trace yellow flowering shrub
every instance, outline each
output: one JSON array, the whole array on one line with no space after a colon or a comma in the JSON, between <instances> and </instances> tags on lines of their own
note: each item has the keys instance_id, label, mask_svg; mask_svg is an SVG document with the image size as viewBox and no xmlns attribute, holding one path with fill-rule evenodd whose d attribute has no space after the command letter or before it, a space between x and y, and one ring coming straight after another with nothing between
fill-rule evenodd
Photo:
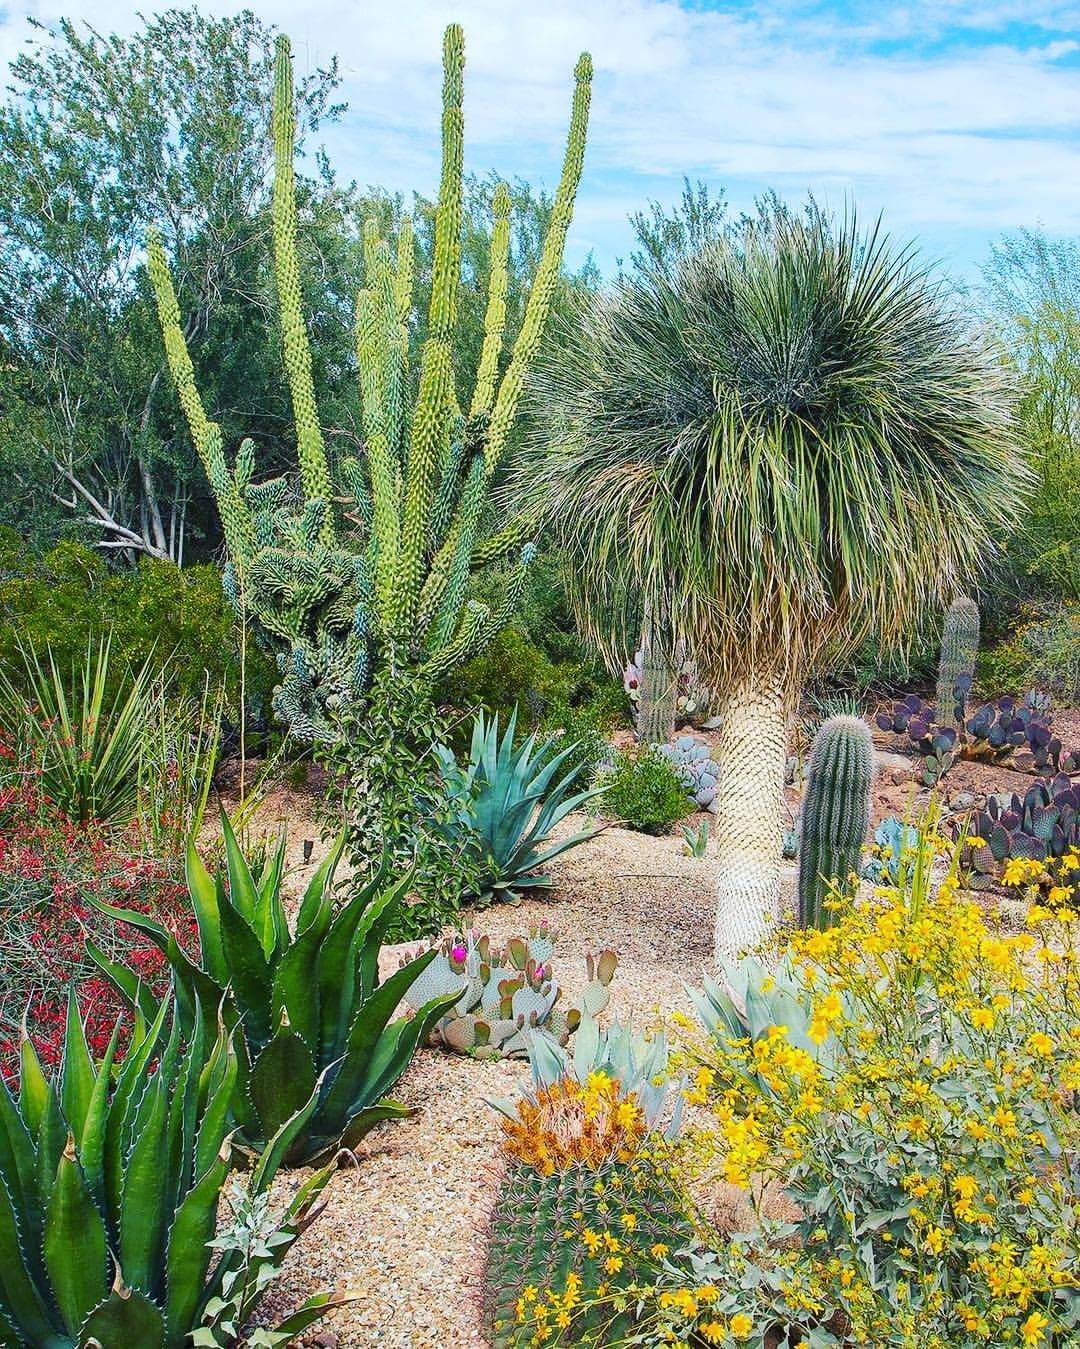
<instances>
[{"instance_id":1,"label":"yellow flowering shrub","mask_svg":"<svg viewBox=\"0 0 1080 1349\"><path fill-rule=\"evenodd\" d=\"M1001 878L1004 885L1022 896L1032 905L1044 909L1057 910L1066 907L1080 908L1080 849L1073 848L1060 857L1039 860L1022 858L1011 858L1005 863Z\"/></svg>"},{"instance_id":2,"label":"yellow flowering shrub","mask_svg":"<svg viewBox=\"0 0 1080 1349\"><path fill-rule=\"evenodd\" d=\"M810 1349L828 1345L901 1346L906 1349L1011 1345L1060 1349L1080 1344L1080 968L1076 935L1080 921L1071 907L1033 905L1026 931L1010 935L994 930L961 891L958 850L929 825L897 884L842 909L833 928L792 933L779 954L799 990L786 1021L737 1036L685 1031L684 1050L693 1075L688 1094L711 1111L711 1124L691 1138L697 1168L748 1190L757 1219L753 1230L668 1264L655 1296L652 1343L765 1345L767 1333L779 1327ZM790 1196L802 1216L787 1224L765 1219L764 1199L778 1189ZM702 1284L721 1290L707 1308L677 1296Z\"/></svg>"}]
</instances>

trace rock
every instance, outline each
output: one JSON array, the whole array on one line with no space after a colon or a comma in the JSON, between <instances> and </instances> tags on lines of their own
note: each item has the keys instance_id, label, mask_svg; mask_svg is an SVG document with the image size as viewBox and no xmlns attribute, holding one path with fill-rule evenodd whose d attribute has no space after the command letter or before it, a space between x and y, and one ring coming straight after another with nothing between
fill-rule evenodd
<instances>
[{"instance_id":1,"label":"rock","mask_svg":"<svg viewBox=\"0 0 1080 1349\"><path fill-rule=\"evenodd\" d=\"M973 808L977 803L977 798L973 793L966 791L960 791L950 796L950 807L956 810L967 810Z\"/></svg>"}]
</instances>

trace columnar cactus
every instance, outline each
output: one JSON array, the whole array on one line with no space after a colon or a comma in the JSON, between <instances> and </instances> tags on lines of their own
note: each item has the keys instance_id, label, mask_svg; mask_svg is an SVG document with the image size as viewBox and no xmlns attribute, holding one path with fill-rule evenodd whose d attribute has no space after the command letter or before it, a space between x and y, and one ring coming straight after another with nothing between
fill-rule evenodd
<instances>
[{"instance_id":1,"label":"columnar cactus","mask_svg":"<svg viewBox=\"0 0 1080 1349\"><path fill-rule=\"evenodd\" d=\"M674 735L676 719L677 682L675 670L665 650L660 625L652 621L652 615L647 613L642 634L639 665L640 671L637 706L637 731L639 739L646 744L667 744Z\"/></svg>"},{"instance_id":2,"label":"columnar cactus","mask_svg":"<svg viewBox=\"0 0 1080 1349\"><path fill-rule=\"evenodd\" d=\"M293 160L295 123L290 47L284 36L278 39L273 118L274 151L273 240L284 362L296 424L298 471L294 476L253 483L254 446L245 439L229 468L219 426L210 420L200 398L161 238L149 232L148 259L170 371L222 520L228 553L226 588L239 611L250 618L275 653L282 679L273 699L276 712L295 737L306 742L333 741L344 713L364 704L377 671L390 669L423 690L481 649L505 623L516 605L533 552L536 511L514 517L489 538L478 538L483 507L515 420L527 370L537 351L553 300L583 161L592 69L587 53L579 59L566 154L548 231L520 330L499 378L505 336L510 197L504 185L496 191L484 341L472 400L465 411L458 405L454 367L457 300L461 269L464 44L461 28L451 24L444 38L442 169L436 213L431 297L417 380L410 373L408 336L413 314L413 240L411 223L404 221L394 248L370 226L365 232L365 283L356 300L356 337L364 443L362 456L328 459L313 386L311 353L302 312ZM471 574L509 557L517 559L500 605L492 608L467 599Z\"/></svg>"},{"instance_id":3,"label":"columnar cactus","mask_svg":"<svg viewBox=\"0 0 1080 1349\"><path fill-rule=\"evenodd\" d=\"M963 726L966 697L973 680L980 633L980 616L977 604L968 597L959 596L951 604L945 615L942 632L936 698L939 725L959 728Z\"/></svg>"},{"instance_id":4,"label":"columnar cactus","mask_svg":"<svg viewBox=\"0 0 1080 1349\"><path fill-rule=\"evenodd\" d=\"M861 850L869 823L869 796L873 773L873 747L870 729L861 719L851 716L836 716L823 723L814 742L808 783L802 816L798 887L800 923L804 926L827 926L831 919L825 903L830 888L838 882L842 887L852 873L858 874Z\"/></svg>"}]
</instances>

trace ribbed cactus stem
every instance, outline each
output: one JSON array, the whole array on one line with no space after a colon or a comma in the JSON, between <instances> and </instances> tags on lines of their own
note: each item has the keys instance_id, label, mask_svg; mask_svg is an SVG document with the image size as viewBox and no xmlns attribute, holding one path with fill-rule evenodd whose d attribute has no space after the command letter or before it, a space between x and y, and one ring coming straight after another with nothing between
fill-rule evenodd
<instances>
[{"instance_id":1,"label":"ribbed cactus stem","mask_svg":"<svg viewBox=\"0 0 1080 1349\"><path fill-rule=\"evenodd\" d=\"M510 234L509 220L511 203L510 194L506 184L500 182L493 197L493 230L490 251L490 272L483 344L470 413L473 417L490 412L494 400L499 357L503 342L506 320Z\"/></svg>"},{"instance_id":2,"label":"ribbed cactus stem","mask_svg":"<svg viewBox=\"0 0 1080 1349\"><path fill-rule=\"evenodd\" d=\"M273 242L284 361L295 417L300 474L305 498L331 501L332 489L314 393L311 356L303 315L297 244L297 216L294 161L295 119L291 54L288 38L281 34L277 40L274 95L272 117L275 167L272 206ZM325 512L321 532L322 541L331 546L335 534L332 511Z\"/></svg>"},{"instance_id":3,"label":"ribbed cactus stem","mask_svg":"<svg viewBox=\"0 0 1080 1349\"><path fill-rule=\"evenodd\" d=\"M973 678L980 637L980 616L977 604L970 597L958 596L946 611L943 624L937 684L937 720L939 725L957 727L963 719L964 696L957 693L957 681L963 675Z\"/></svg>"},{"instance_id":4,"label":"ribbed cactus stem","mask_svg":"<svg viewBox=\"0 0 1080 1349\"><path fill-rule=\"evenodd\" d=\"M871 784L874 766L872 736L866 723L854 716L836 716L823 723L814 742L802 818L798 888L800 923L807 927L826 927L834 920L825 903L831 888L850 889L850 876L858 875L862 848L868 828Z\"/></svg>"},{"instance_id":5,"label":"ribbed cactus stem","mask_svg":"<svg viewBox=\"0 0 1080 1349\"><path fill-rule=\"evenodd\" d=\"M647 613L641 640L641 676L639 686L637 729L639 740L646 744L667 744L672 739L675 729L677 693L675 673L665 650L659 625L652 621L652 615Z\"/></svg>"}]
</instances>

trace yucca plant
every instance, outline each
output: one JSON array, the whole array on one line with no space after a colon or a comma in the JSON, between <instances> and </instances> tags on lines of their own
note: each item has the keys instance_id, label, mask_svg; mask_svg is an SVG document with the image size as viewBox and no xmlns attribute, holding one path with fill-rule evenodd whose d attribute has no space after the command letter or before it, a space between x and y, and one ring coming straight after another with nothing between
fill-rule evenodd
<instances>
[{"instance_id":1,"label":"yucca plant","mask_svg":"<svg viewBox=\"0 0 1080 1349\"><path fill-rule=\"evenodd\" d=\"M598 830L590 826L552 843L551 832L565 817L605 791L603 787L572 791L582 774L582 765L573 763L577 744L563 745L560 736L538 740L535 732L515 748L517 713L516 707L500 737L499 715L488 721L482 712L475 718L468 760L461 764L446 746L435 747L442 782L449 799L449 812L435 826L451 844L465 849L476 863L478 892L468 898L481 905L501 899L516 901L524 889L550 888L552 880L542 869L558 856L593 836ZM569 760L573 766L559 777L559 773Z\"/></svg>"},{"instance_id":2,"label":"yucca plant","mask_svg":"<svg viewBox=\"0 0 1080 1349\"><path fill-rule=\"evenodd\" d=\"M298 911L294 934L289 928L281 896L284 838L268 859L257 883L223 812L225 866L212 878L191 843L187 853L187 884L200 935L201 961L192 960L160 925L136 912L99 903L101 911L141 932L161 950L171 966L173 986L184 1026L220 1015L235 1038L239 1066L231 1105L239 1128L236 1145L256 1151L315 1093L314 1105L281 1158L286 1167L312 1164L341 1148L352 1149L377 1122L411 1115L413 1110L385 1096L406 1069L414 1051L455 998L434 998L410 1018L390 1019L408 988L436 954L428 951L380 984L377 958L384 935L411 883L408 873L389 883L384 869L335 910L333 882L344 841L340 836L310 881ZM157 1011L152 993L89 940L86 948L115 986L147 1018Z\"/></svg>"},{"instance_id":3,"label":"yucca plant","mask_svg":"<svg viewBox=\"0 0 1080 1349\"><path fill-rule=\"evenodd\" d=\"M125 823L136 813L139 793L139 764L145 728L153 715L154 697L148 661L109 697L111 636L88 642L83 666L62 672L49 649L44 664L36 652L20 647L24 668L20 687L7 672L0 671L0 724L9 728L40 764L40 787L61 813L82 824L92 820Z\"/></svg>"},{"instance_id":4,"label":"yucca plant","mask_svg":"<svg viewBox=\"0 0 1080 1349\"><path fill-rule=\"evenodd\" d=\"M230 1111L238 1073L237 1055L224 1028L211 1040L201 1014L195 1014L185 1035L166 1002L149 1025L139 1018L122 1064L116 1065L119 1023L100 1067L94 1066L74 997L70 997L61 1069L50 1081L28 1039L23 1040L18 1098L0 1083L0 1343L39 1349L179 1349L183 1346L286 1345L338 1302L321 1294L253 1342L239 1331L299 1235L315 1216L315 1205L333 1170L331 1165L308 1176L277 1219L262 1218L259 1242L248 1248L218 1230L219 1201L229 1170ZM256 1160L237 1208L241 1215L266 1209L264 1200L281 1160L318 1101L314 1090Z\"/></svg>"},{"instance_id":5,"label":"yucca plant","mask_svg":"<svg viewBox=\"0 0 1080 1349\"><path fill-rule=\"evenodd\" d=\"M802 683L828 657L839 659L867 634L902 642L922 613L970 581L995 536L1016 523L1028 480L1013 430L1009 380L1000 362L962 322L929 272L880 234L769 206L741 228L664 268L648 266L620 278L611 292L588 302L537 382L536 403L551 432L520 464L524 499L546 502L550 520L570 552L575 607L584 626L617 664L644 605L655 617L664 601L692 642L705 681L724 694L716 836L720 883L715 939L717 955L756 945L779 907L783 779L787 723Z\"/></svg>"}]
</instances>

